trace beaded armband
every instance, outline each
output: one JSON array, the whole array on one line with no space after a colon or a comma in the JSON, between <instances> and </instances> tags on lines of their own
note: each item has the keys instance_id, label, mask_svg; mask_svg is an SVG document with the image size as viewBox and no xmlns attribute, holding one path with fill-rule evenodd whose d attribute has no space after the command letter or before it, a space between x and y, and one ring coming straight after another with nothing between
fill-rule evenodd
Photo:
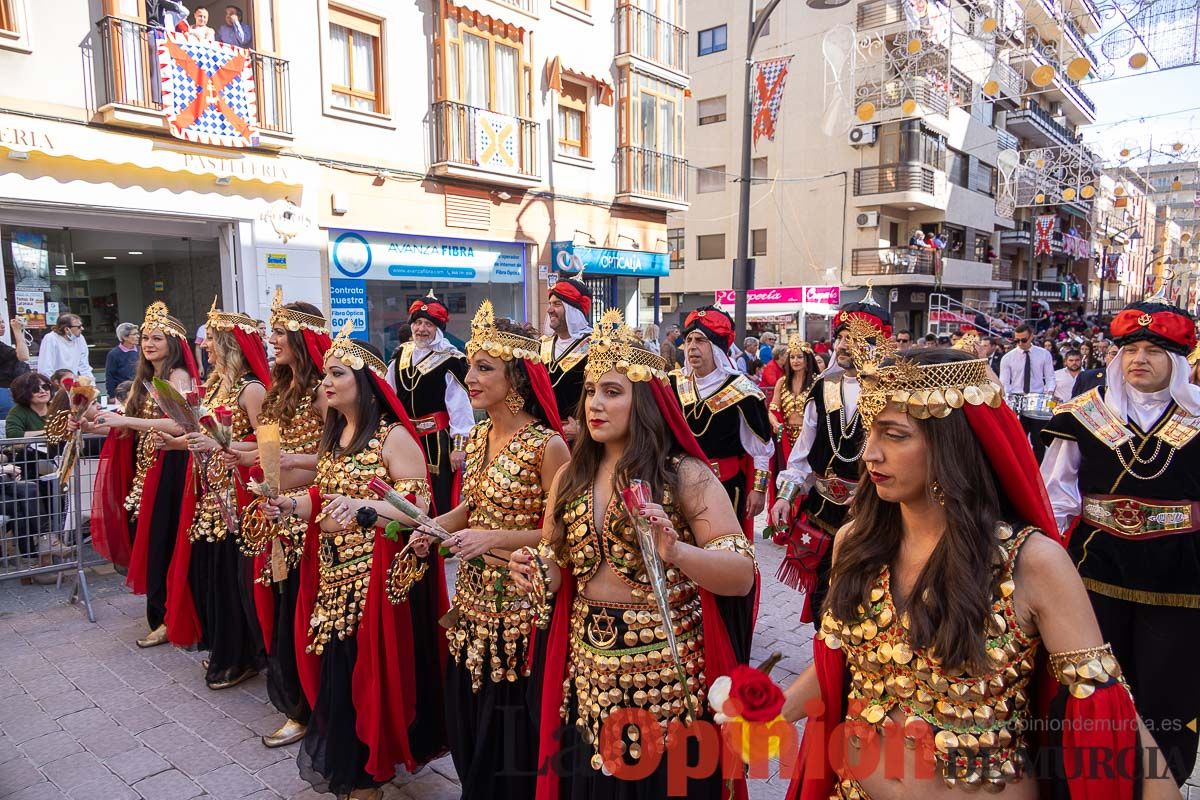
<instances>
[{"instance_id":1,"label":"beaded armband","mask_svg":"<svg viewBox=\"0 0 1200 800\"><path fill-rule=\"evenodd\" d=\"M754 491L765 493L768 487L769 480L770 476L768 470L755 469L753 478L752 489Z\"/></svg>"},{"instance_id":2,"label":"beaded armband","mask_svg":"<svg viewBox=\"0 0 1200 800\"><path fill-rule=\"evenodd\" d=\"M1049 654L1050 668L1056 679L1066 687L1075 698L1084 699L1092 695L1098 689L1117 682L1127 687L1120 666L1113 655L1111 645L1106 644L1102 646Z\"/></svg>"},{"instance_id":3,"label":"beaded armband","mask_svg":"<svg viewBox=\"0 0 1200 800\"><path fill-rule=\"evenodd\" d=\"M468 438L466 434L454 434L451 438L453 451L465 451Z\"/></svg>"},{"instance_id":4,"label":"beaded armband","mask_svg":"<svg viewBox=\"0 0 1200 800\"><path fill-rule=\"evenodd\" d=\"M778 487L777 498L792 503L799 493L800 486L792 481L783 480Z\"/></svg>"},{"instance_id":5,"label":"beaded armband","mask_svg":"<svg viewBox=\"0 0 1200 800\"><path fill-rule=\"evenodd\" d=\"M754 562L755 558L754 546L743 533L733 533L719 536L705 544L703 550L727 550L745 556Z\"/></svg>"}]
</instances>

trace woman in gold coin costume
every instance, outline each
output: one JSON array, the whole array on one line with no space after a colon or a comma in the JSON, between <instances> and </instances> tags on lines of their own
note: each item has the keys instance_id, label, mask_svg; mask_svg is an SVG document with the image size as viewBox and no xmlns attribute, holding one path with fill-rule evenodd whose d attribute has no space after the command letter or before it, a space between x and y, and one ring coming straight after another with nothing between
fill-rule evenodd
<instances>
[{"instance_id":1,"label":"woman in gold coin costume","mask_svg":"<svg viewBox=\"0 0 1200 800\"><path fill-rule=\"evenodd\" d=\"M426 741L413 733L422 729L420 694L428 689L419 683L413 665L413 624L408 607L388 601L387 572L401 545L384 534L383 524L389 517L411 525L369 487L373 479L384 481L423 511L429 507L430 491L424 458L413 426L386 378L386 366L374 346L350 338L349 322L331 345L324 361L325 377L319 387L327 406L316 468L316 482L305 495L282 495L268 501L263 515L309 520L297 620L308 621L304 645L307 655L298 654L300 676L313 710L297 756L301 776L318 791L356 798L379 798L379 786L395 777L397 764L413 773L424 760L413 754L422 748L442 753L445 743ZM315 566L318 576L310 588L308 569Z\"/></svg>"},{"instance_id":2,"label":"woman in gold coin costume","mask_svg":"<svg viewBox=\"0 0 1200 800\"><path fill-rule=\"evenodd\" d=\"M550 480L569 457L548 374L540 359L540 344L530 327L495 319L490 301L484 301L473 320L467 350L470 366L465 380L472 407L486 412L488 418L474 427L468 439L459 506L436 520L453 536L443 544L459 559L451 623L447 631L450 655L446 678L446 714L452 755L465 799L494 798L528 799L533 794L536 747L533 714L529 697L531 604L517 593L506 568L510 552L538 541Z\"/></svg>"},{"instance_id":3,"label":"woman in gold coin costume","mask_svg":"<svg viewBox=\"0 0 1200 800\"><path fill-rule=\"evenodd\" d=\"M816 361L810 344L802 340L798 334L793 334L787 343L787 357L782 378L776 383L769 408L771 425L781 446L774 456L775 465L786 465L791 450L801 435L804 420L805 406L812 387L818 376ZM768 509L774 504L776 488L774 475L768 487Z\"/></svg>"},{"instance_id":4,"label":"woman in gold coin costume","mask_svg":"<svg viewBox=\"0 0 1200 800\"><path fill-rule=\"evenodd\" d=\"M287 717L281 728L261 739L266 747L281 747L302 739L311 712L297 670L295 613L300 587L299 563L305 548L306 521L294 518L282 522L266 518L262 512L267 499L259 496L249 502L242 517L241 541L244 555L254 559L252 575L255 607L266 653L268 695L275 708ZM317 388L323 377L325 355L331 344L327 324L319 309L305 302L283 303L281 290L277 290L271 312L269 341L275 353L271 385L264 400L256 435L264 424L278 425L280 485L272 488L279 494L304 496L316 477L317 451L323 429L324 397L317 398ZM235 452L238 466L251 467L259 456L256 444L248 442Z\"/></svg>"},{"instance_id":5,"label":"woman in gold coin costume","mask_svg":"<svg viewBox=\"0 0 1200 800\"><path fill-rule=\"evenodd\" d=\"M135 593L145 594L150 633L136 642L142 649L167 643L167 578L172 559L186 482L190 479L186 449L179 427L161 414L144 384L157 377L168 381L183 395L197 388L199 378L184 325L169 314L167 306L159 300L148 307L141 329L138 367L124 414L102 413L83 425L85 431L109 430L98 465L91 529L96 549L115 563L129 568L126 582Z\"/></svg>"},{"instance_id":6,"label":"woman in gold coin costume","mask_svg":"<svg viewBox=\"0 0 1200 800\"><path fill-rule=\"evenodd\" d=\"M202 635L200 648L209 650L205 681L211 690L230 688L254 676L260 667L261 634L254 618L251 590L247 579L251 568L239 553L238 517L251 495L244 489L245 471L230 467L220 451L218 443L206 433L194 432L186 437L194 459L207 452L208 456L203 490L181 522L187 524L187 542L181 550L187 554L187 583L192 603L181 597L170 612L186 614L188 604L194 606ZM214 304L207 317L204 345L213 367L207 380L204 404L209 410L226 409L233 415L229 434L235 445L253 436L270 380L265 348L254 320L244 313L218 310ZM187 647L195 642L180 641L168 622L170 640Z\"/></svg>"},{"instance_id":7,"label":"woman in gold coin costume","mask_svg":"<svg viewBox=\"0 0 1200 800\"><path fill-rule=\"evenodd\" d=\"M702 715L710 683L750 656L736 644L750 641L756 576L753 546L744 535L727 494L690 431L667 380L665 359L644 349L616 311L608 311L594 330L585 377L583 403L585 418L570 461L556 476L541 546L515 552L510 563L521 588L542 604L550 592L558 592L547 643L541 704L539 765L561 765L562 775L553 766L538 777L537 800L626 800L660 798L667 795L667 758L649 775L632 781L622 768L636 767L652 737L661 737L672 723L688 724ZM622 504L619 490L635 478L648 483L654 500L641 511L652 529L665 570L670 617L678 645L676 662L647 572L641 545ZM624 728L616 752L601 752L601 730L609 716L619 710L646 712L655 723ZM707 774L687 781L687 798L720 798L728 794L717 758L712 760Z\"/></svg>"},{"instance_id":8,"label":"woman in gold coin costume","mask_svg":"<svg viewBox=\"0 0 1200 800\"><path fill-rule=\"evenodd\" d=\"M866 479L855 502L853 519L837 535L830 591L821 610L813 664L786 690L785 719L809 718L789 799L936 797L979 788L1013 797L1133 798L1139 761L1155 744L1139 721L1119 667L1103 640L1080 579L1060 542L1042 531L1054 531L1054 519L1030 449L999 387L987 377L986 362L955 350L908 351L908 358L893 359L894 346L862 328L851 332L862 388L859 407L869 431L863 462ZM1145 781L1143 797L1178 796L1169 780ZM1088 764L1098 754L1111 769Z\"/></svg>"}]
</instances>

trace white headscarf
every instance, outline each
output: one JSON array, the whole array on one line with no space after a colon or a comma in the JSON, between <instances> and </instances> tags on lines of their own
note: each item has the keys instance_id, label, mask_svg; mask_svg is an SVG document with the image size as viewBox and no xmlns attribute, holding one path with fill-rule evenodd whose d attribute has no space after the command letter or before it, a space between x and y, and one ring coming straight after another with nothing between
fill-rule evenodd
<instances>
[{"instance_id":1,"label":"white headscarf","mask_svg":"<svg viewBox=\"0 0 1200 800\"><path fill-rule=\"evenodd\" d=\"M592 327L588 319L581 310L568 303L563 302L569 337L573 340L592 332ZM544 328L545 335L556 335L547 318Z\"/></svg>"},{"instance_id":2,"label":"white headscarf","mask_svg":"<svg viewBox=\"0 0 1200 800\"><path fill-rule=\"evenodd\" d=\"M720 375L722 379L730 375L738 375L742 373L733 364L728 355L720 346L709 340L715 365L714 372L702 377L695 376L698 380L715 381L715 375ZM683 372L686 377L693 378L693 370L685 356L683 360Z\"/></svg>"},{"instance_id":3,"label":"white headscarf","mask_svg":"<svg viewBox=\"0 0 1200 800\"><path fill-rule=\"evenodd\" d=\"M1169 351L1172 368L1171 380L1168 387L1171 398L1190 415L1200 416L1200 387L1191 384L1189 380L1191 368L1185 356ZM1120 419L1128 419L1129 394L1123 373L1122 362L1123 346L1106 368L1107 389L1105 395L1105 402Z\"/></svg>"}]
</instances>

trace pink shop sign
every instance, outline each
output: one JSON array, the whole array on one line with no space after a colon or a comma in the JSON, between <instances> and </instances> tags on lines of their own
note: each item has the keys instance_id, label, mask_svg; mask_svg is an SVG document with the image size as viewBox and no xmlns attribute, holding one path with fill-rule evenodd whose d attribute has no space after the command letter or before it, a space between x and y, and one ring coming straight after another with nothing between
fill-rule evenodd
<instances>
[{"instance_id":1,"label":"pink shop sign","mask_svg":"<svg viewBox=\"0 0 1200 800\"><path fill-rule=\"evenodd\" d=\"M840 287L836 286L806 286L804 289L804 300L808 303L835 306L840 305Z\"/></svg>"},{"instance_id":2,"label":"pink shop sign","mask_svg":"<svg viewBox=\"0 0 1200 800\"><path fill-rule=\"evenodd\" d=\"M805 302L832 305L837 305L839 300L839 287L801 286L797 287L771 287L748 290L747 301L748 306L765 305L777 305L800 304ZM715 302L723 306L733 306L736 300L736 292L732 290L716 290L715 295Z\"/></svg>"}]
</instances>

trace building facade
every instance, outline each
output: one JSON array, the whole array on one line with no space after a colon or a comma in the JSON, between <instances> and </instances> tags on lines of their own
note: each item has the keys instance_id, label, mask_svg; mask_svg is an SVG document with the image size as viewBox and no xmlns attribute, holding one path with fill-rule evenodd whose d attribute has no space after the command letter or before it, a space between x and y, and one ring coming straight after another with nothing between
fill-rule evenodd
<instances>
[{"instance_id":1,"label":"building facade","mask_svg":"<svg viewBox=\"0 0 1200 800\"><path fill-rule=\"evenodd\" d=\"M1154 290L1156 270L1161 270L1156 223L1157 208L1152 196L1152 187L1137 171L1124 167L1106 169L1101 179L1094 214L1097 244L1103 269L1097 271L1101 315L1115 314L1125 304L1142 299Z\"/></svg>"},{"instance_id":2,"label":"building facade","mask_svg":"<svg viewBox=\"0 0 1200 800\"><path fill-rule=\"evenodd\" d=\"M1172 161L1175 145L1163 148L1168 158L1167 163L1147 165L1139 168L1139 172L1149 183L1153 190L1152 196L1157 206L1159 219L1178 226L1178 239L1172 243L1167 235L1161 245L1171 250L1159 250L1173 257L1178 300L1193 311L1197 309L1199 281L1196 272L1200 267L1200 162Z\"/></svg>"},{"instance_id":3,"label":"building facade","mask_svg":"<svg viewBox=\"0 0 1200 800\"><path fill-rule=\"evenodd\" d=\"M398 5L377 0L317 0L300 10L281 0L246 0L230 20L226 2L189 2L192 12L205 7L218 40L234 29L255 88L249 102L258 125L250 147L231 147L170 136L166 122L177 115L164 88L158 50L170 39L142 0L106 0L83 4L62 0L0 0L0 72L6 79L0 90L0 243L6 275L5 314L26 313L40 325L67 311L83 314L94 363L102 364L118 323L139 320L147 303L162 298L190 326L198 325L216 295L221 305L265 318L275 288L331 311L335 325L353 318L361 335L390 353L410 301L433 288L454 311L449 334L463 340L475 305L490 297L500 314L539 320L548 279L560 271L581 272L597 296L597 309L619 306L637 322L637 280L667 271L666 212L685 208L683 98L687 83L682 2L615 6L590 0L480 0L466 6L440 0ZM197 108L229 100L217 75L197 77ZM208 53L192 30L187 51L202 65Z\"/></svg>"}]
</instances>

